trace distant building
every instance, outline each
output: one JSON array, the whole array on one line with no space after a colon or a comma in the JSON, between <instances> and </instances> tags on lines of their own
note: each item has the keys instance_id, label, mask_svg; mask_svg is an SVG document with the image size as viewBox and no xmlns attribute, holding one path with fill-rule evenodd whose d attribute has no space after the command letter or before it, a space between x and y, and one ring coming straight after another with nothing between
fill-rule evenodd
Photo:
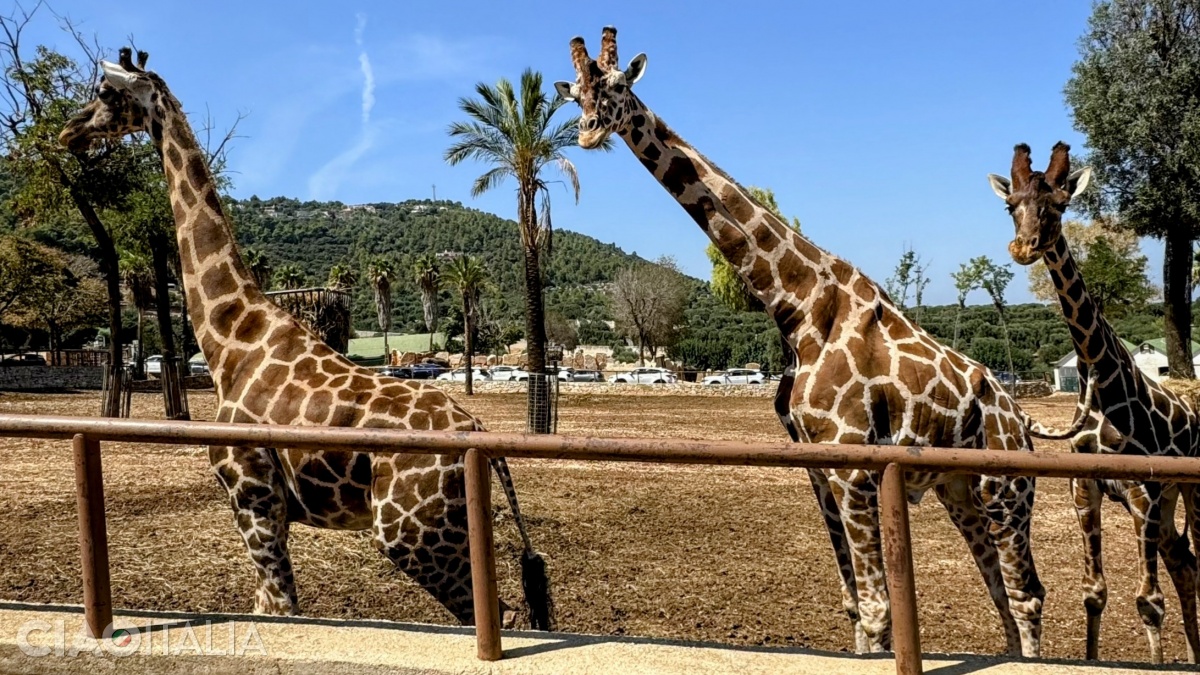
<instances>
[{"instance_id":1,"label":"distant building","mask_svg":"<svg viewBox=\"0 0 1200 675\"><path fill-rule=\"evenodd\" d=\"M1121 343L1131 354L1135 363L1145 376L1155 381L1165 380L1169 370L1164 337L1135 344L1122 338ZM1056 389L1060 391L1075 392L1079 391L1079 375L1077 365L1078 357L1073 349L1055 364L1054 376ZM1200 377L1200 343L1192 342L1191 347L1193 367Z\"/></svg>"}]
</instances>

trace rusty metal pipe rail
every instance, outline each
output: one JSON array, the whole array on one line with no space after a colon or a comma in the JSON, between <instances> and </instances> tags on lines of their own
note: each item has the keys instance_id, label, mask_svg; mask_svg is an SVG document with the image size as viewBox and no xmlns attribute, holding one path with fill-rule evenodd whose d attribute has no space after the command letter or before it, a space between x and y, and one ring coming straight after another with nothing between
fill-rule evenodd
<instances>
[{"instance_id":1,"label":"rusty metal pipe rail","mask_svg":"<svg viewBox=\"0 0 1200 675\"><path fill-rule=\"evenodd\" d=\"M478 658L488 661L502 657L487 457L813 468L854 468L880 471L880 515L893 617L893 639L898 674L922 673L920 642L903 471L911 470L978 474L1200 482L1200 459L1111 455L1047 454L986 450L886 446L777 443L711 442L659 439L578 438L538 435L312 427L0 414L0 436L74 440L86 622L97 638L111 630L112 621L99 441L163 444L234 445L285 448L338 449L360 451L465 454L468 525L475 590L475 609Z\"/></svg>"}]
</instances>

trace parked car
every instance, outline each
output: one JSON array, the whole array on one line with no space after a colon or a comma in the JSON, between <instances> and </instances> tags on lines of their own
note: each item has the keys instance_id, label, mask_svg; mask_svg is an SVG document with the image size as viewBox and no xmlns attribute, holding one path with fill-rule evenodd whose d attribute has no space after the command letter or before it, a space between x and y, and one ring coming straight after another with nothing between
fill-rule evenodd
<instances>
[{"instance_id":1,"label":"parked car","mask_svg":"<svg viewBox=\"0 0 1200 675\"><path fill-rule=\"evenodd\" d=\"M513 366L498 365L489 369L492 381L527 381L529 378L529 373L521 368Z\"/></svg>"},{"instance_id":2,"label":"parked car","mask_svg":"<svg viewBox=\"0 0 1200 675\"><path fill-rule=\"evenodd\" d=\"M392 377L402 379L415 379L412 366L385 366L376 371L376 375L383 377Z\"/></svg>"},{"instance_id":3,"label":"parked car","mask_svg":"<svg viewBox=\"0 0 1200 675\"><path fill-rule=\"evenodd\" d=\"M162 355L153 355L146 358L145 363L145 370L147 375L152 374L161 376L163 367L164 359Z\"/></svg>"},{"instance_id":4,"label":"parked car","mask_svg":"<svg viewBox=\"0 0 1200 675\"><path fill-rule=\"evenodd\" d=\"M188 361L189 370L191 375L210 375L211 373L208 364L204 361Z\"/></svg>"},{"instance_id":5,"label":"parked car","mask_svg":"<svg viewBox=\"0 0 1200 675\"><path fill-rule=\"evenodd\" d=\"M704 378L702 382L705 385L732 385L763 384L767 378L761 371L749 369L731 369L723 373L720 373Z\"/></svg>"},{"instance_id":6,"label":"parked car","mask_svg":"<svg viewBox=\"0 0 1200 675\"><path fill-rule=\"evenodd\" d=\"M612 377L611 382L618 383L659 384L672 383L678 382L676 376L670 371L663 368L647 367L642 367L626 372L617 374Z\"/></svg>"},{"instance_id":7,"label":"parked car","mask_svg":"<svg viewBox=\"0 0 1200 675\"><path fill-rule=\"evenodd\" d=\"M574 370L572 382L604 382L604 377L602 372L597 370Z\"/></svg>"},{"instance_id":8,"label":"parked car","mask_svg":"<svg viewBox=\"0 0 1200 675\"><path fill-rule=\"evenodd\" d=\"M575 381L574 377L576 371L572 368L568 367L558 368L556 376L558 380L568 382Z\"/></svg>"},{"instance_id":9,"label":"parked car","mask_svg":"<svg viewBox=\"0 0 1200 675\"><path fill-rule=\"evenodd\" d=\"M1015 387L1018 381L1017 375L1009 372L1000 371L994 373L1002 385L1010 390Z\"/></svg>"},{"instance_id":10,"label":"parked car","mask_svg":"<svg viewBox=\"0 0 1200 675\"><path fill-rule=\"evenodd\" d=\"M439 374L436 379L440 381L465 381L466 377L466 367ZM485 381L491 379L490 372L486 369L477 367L473 369L473 381Z\"/></svg>"},{"instance_id":11,"label":"parked car","mask_svg":"<svg viewBox=\"0 0 1200 675\"><path fill-rule=\"evenodd\" d=\"M411 365L411 379L434 379L447 372L447 368L436 363L424 362Z\"/></svg>"},{"instance_id":12,"label":"parked car","mask_svg":"<svg viewBox=\"0 0 1200 675\"><path fill-rule=\"evenodd\" d=\"M47 366L46 360L38 354L27 353L25 354L15 354L3 357L3 361L0 361L0 365L7 366Z\"/></svg>"}]
</instances>

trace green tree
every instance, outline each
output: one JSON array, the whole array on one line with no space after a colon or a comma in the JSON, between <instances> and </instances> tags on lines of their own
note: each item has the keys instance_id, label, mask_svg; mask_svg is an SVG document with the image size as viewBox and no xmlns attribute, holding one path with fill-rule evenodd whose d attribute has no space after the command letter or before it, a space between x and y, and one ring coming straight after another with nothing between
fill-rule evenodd
<instances>
[{"instance_id":1,"label":"green tree","mask_svg":"<svg viewBox=\"0 0 1200 675\"><path fill-rule=\"evenodd\" d=\"M578 116L554 125L553 116L566 101L545 94L541 74L527 68L520 77L520 97L507 79L502 79L494 86L479 82L475 88L478 98L461 98L458 106L470 120L451 124L448 133L454 142L445 154L446 161L454 166L470 158L493 166L474 180L471 191L472 196L479 196L511 177L516 183L518 229L523 249L528 357L528 367L531 373L545 373L545 338L542 258L550 253L553 233L550 204L550 183L545 173L552 166L567 179L577 202L580 189L576 168L564 154L564 149L578 145ZM549 411L548 381L531 376L528 389L528 425L534 433L549 433Z\"/></svg>"},{"instance_id":2,"label":"green tree","mask_svg":"<svg viewBox=\"0 0 1200 675\"><path fill-rule=\"evenodd\" d=\"M1200 2L1196 0L1107 0L1094 3L1086 32L1079 41L1079 56L1065 90L1066 101L1073 111L1075 128L1086 135L1094 181L1100 189L1085 193L1087 206L1095 214L1114 213L1119 224L1139 235L1164 239L1163 285L1165 334L1171 378L1195 378L1190 351L1193 242L1200 231L1200 96Z\"/></svg>"},{"instance_id":3,"label":"green tree","mask_svg":"<svg viewBox=\"0 0 1200 675\"><path fill-rule=\"evenodd\" d=\"M39 44L31 52L24 50L26 30L37 18L40 4L28 11L18 5L0 20L0 142L7 170L15 177L18 189L11 199L10 210L23 222L53 220L72 227L81 219L95 244L92 254L98 261L108 297L108 329L111 336L108 369L114 383L122 367L121 283L117 250L113 236L99 214L106 209L122 210L126 196L137 189L137 182L146 176L137 166L145 161L146 144L114 143L95 149L66 150L57 139L67 120L92 98L97 75L99 49L91 45L66 21L60 21L69 40L79 49L79 60ZM120 410L120 388L111 386L102 405L103 416L116 416Z\"/></svg>"},{"instance_id":4,"label":"green tree","mask_svg":"<svg viewBox=\"0 0 1200 675\"><path fill-rule=\"evenodd\" d=\"M473 395L474 350L480 297L487 283L488 275L485 267L477 257L468 255L458 255L447 265L442 276L444 283L458 292L461 301L464 326L465 391L468 396Z\"/></svg>"},{"instance_id":5,"label":"green tree","mask_svg":"<svg viewBox=\"0 0 1200 675\"><path fill-rule=\"evenodd\" d=\"M714 243L709 242L706 248L706 255L712 265L711 286L712 293L728 307L735 311L763 311L763 306L746 286L736 271ZM794 217L789 219L783 215L777 203L773 190L750 185L747 189L753 198L797 232L801 231L800 219Z\"/></svg>"},{"instance_id":6,"label":"green tree","mask_svg":"<svg viewBox=\"0 0 1200 675\"><path fill-rule=\"evenodd\" d=\"M391 354L388 343L389 334L392 324L392 282L394 274L390 262L383 258L376 258L368 265L367 276L374 293L377 321L380 329L383 333L385 363L391 364Z\"/></svg>"},{"instance_id":7,"label":"green tree","mask_svg":"<svg viewBox=\"0 0 1200 675\"><path fill-rule=\"evenodd\" d=\"M440 286L440 272L435 254L428 253L417 257L413 267L413 274L421 295L422 312L426 328L430 335L429 352L434 350L434 337L438 324L438 293Z\"/></svg>"},{"instance_id":8,"label":"green tree","mask_svg":"<svg viewBox=\"0 0 1200 675\"><path fill-rule=\"evenodd\" d=\"M972 259L971 263L975 270L976 277L979 281L979 286L989 294L997 313L1003 333L1005 346L1007 354L1008 372L1015 376L1014 365L1012 353L1012 343L1006 319L1006 309L1005 292L1014 275L1008 265L996 265L987 255Z\"/></svg>"},{"instance_id":9,"label":"green tree","mask_svg":"<svg viewBox=\"0 0 1200 675\"><path fill-rule=\"evenodd\" d=\"M0 236L0 316L19 302L40 279L54 273L55 269L51 249L24 238L12 235Z\"/></svg>"},{"instance_id":10,"label":"green tree","mask_svg":"<svg viewBox=\"0 0 1200 675\"><path fill-rule=\"evenodd\" d=\"M892 299L902 311L907 309L909 296L911 290L914 296L918 317L923 300L923 293L929 281L927 274L928 263L922 264L921 257L909 246L902 254L892 276L885 281L885 290Z\"/></svg>"},{"instance_id":11,"label":"green tree","mask_svg":"<svg viewBox=\"0 0 1200 675\"><path fill-rule=\"evenodd\" d=\"M153 267L150 257L141 251L127 250L121 252L120 263L121 278L137 312L137 324L136 335L137 349L134 354L135 371L139 377L143 377L145 373L144 325L146 312L153 308L154 301L153 286L154 288Z\"/></svg>"},{"instance_id":12,"label":"green tree","mask_svg":"<svg viewBox=\"0 0 1200 675\"><path fill-rule=\"evenodd\" d=\"M347 291L353 289L357 282L357 274L346 264L340 262L334 264L330 269L327 281L327 287L331 289Z\"/></svg>"},{"instance_id":13,"label":"green tree","mask_svg":"<svg viewBox=\"0 0 1200 675\"><path fill-rule=\"evenodd\" d=\"M1156 292L1146 274L1147 259L1143 256L1131 257L1120 253L1104 236L1093 241L1086 258L1080 265L1080 273L1086 281L1089 293L1106 316L1116 319L1141 309Z\"/></svg>"},{"instance_id":14,"label":"green tree","mask_svg":"<svg viewBox=\"0 0 1200 675\"><path fill-rule=\"evenodd\" d=\"M980 287L979 271L974 264L962 263L958 271L951 274L957 293L957 301L952 345L952 349L958 349L960 330L961 317L966 305L966 300L969 294Z\"/></svg>"},{"instance_id":15,"label":"green tree","mask_svg":"<svg viewBox=\"0 0 1200 675\"><path fill-rule=\"evenodd\" d=\"M270 282L272 277L273 271L271 264L265 253L258 249L254 248L247 248L244 252L245 261L248 268L255 281L262 291L266 292L270 290Z\"/></svg>"},{"instance_id":16,"label":"green tree","mask_svg":"<svg viewBox=\"0 0 1200 675\"><path fill-rule=\"evenodd\" d=\"M295 264L284 264L275 270L274 277L277 284L282 290L293 290L304 288L307 282L307 278L302 268Z\"/></svg>"},{"instance_id":17,"label":"green tree","mask_svg":"<svg viewBox=\"0 0 1200 675\"><path fill-rule=\"evenodd\" d=\"M14 313L15 325L44 329L47 333L53 363L59 363L63 337L67 332L96 323L104 315L106 287L97 272L96 264L86 257L54 251L52 255L54 270L49 274L38 279L22 298Z\"/></svg>"}]
</instances>

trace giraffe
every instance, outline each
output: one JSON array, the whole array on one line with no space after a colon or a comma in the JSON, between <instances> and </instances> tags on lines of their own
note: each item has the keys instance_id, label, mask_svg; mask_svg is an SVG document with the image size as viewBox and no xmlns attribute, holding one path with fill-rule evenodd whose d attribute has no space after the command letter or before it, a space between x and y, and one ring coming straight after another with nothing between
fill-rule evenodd
<instances>
[{"instance_id":1,"label":"giraffe","mask_svg":"<svg viewBox=\"0 0 1200 675\"><path fill-rule=\"evenodd\" d=\"M430 385L375 375L342 357L265 296L241 259L205 158L178 100L158 75L144 69L147 54L140 51L135 65L129 48L123 48L118 63L100 62L103 74L95 99L69 120L60 135L62 145L81 153L97 142L146 131L161 156L175 220L189 315L202 350L212 371L218 402L217 420L225 422L464 431L482 431L484 426L442 391ZM465 507L464 464L460 455L374 454L344 450L311 451L282 448L209 447L209 459L218 480L227 491L237 524L257 573L254 612L281 615L300 613L287 545L290 522L342 530L371 530L374 546L427 591L465 626L474 622ZM544 563L530 542L505 460L490 462L501 481L523 541L522 575L533 627L550 629L552 620ZM503 607L507 623L516 615Z\"/></svg>"},{"instance_id":2,"label":"giraffe","mask_svg":"<svg viewBox=\"0 0 1200 675\"><path fill-rule=\"evenodd\" d=\"M1053 434L1035 423L1018 407L990 370L939 343L905 317L878 285L848 263L818 248L752 199L746 190L672 131L630 89L645 73L646 56L638 53L623 71L618 66L615 27L604 28L598 60L589 57L582 37L570 42L576 81L555 83L559 96L580 104L579 143L585 149L599 148L612 133L619 134L639 160L707 234L775 320L797 361L785 371L774 405L792 440L821 443L860 443L967 447L1031 451L1030 435ZM911 502L933 489L966 540L1001 617L1009 653L1035 657L1040 651L1042 589L1028 541L1035 482L1029 478L950 476L910 471L906 476ZM851 622L857 651L881 651L890 648L890 606L884 579L876 497L878 476L871 471L810 471L812 482L837 559L844 609Z\"/></svg>"},{"instance_id":3,"label":"giraffe","mask_svg":"<svg viewBox=\"0 0 1200 675\"><path fill-rule=\"evenodd\" d=\"M1013 260L1025 266L1044 258L1077 352L1080 374L1094 374L1096 402L1083 429L1072 440L1073 451L1196 457L1200 436L1196 431L1197 419L1189 404L1142 373L1089 292L1063 233L1061 219L1072 198L1084 190L1090 179L1090 166L1070 172L1069 146L1061 141L1054 146L1046 172L1033 172L1029 145L1015 145L1010 180L991 173L988 178L994 192L1003 199L1015 225L1015 237L1008 247ZM1179 596L1187 641L1189 662L1195 662L1198 645L1196 594L1196 560L1189 548L1187 535L1177 531L1173 512L1181 495L1194 540L1199 541L1200 526L1192 487L1150 482L1073 479L1070 484L1085 547L1084 600L1087 616L1086 658L1097 659L1100 623L1107 599L1101 552L1101 494L1123 505L1132 517L1139 548L1139 588L1136 605L1146 630L1152 662L1162 663L1161 627L1165 611L1163 595L1158 585L1157 556L1161 556Z\"/></svg>"}]
</instances>

